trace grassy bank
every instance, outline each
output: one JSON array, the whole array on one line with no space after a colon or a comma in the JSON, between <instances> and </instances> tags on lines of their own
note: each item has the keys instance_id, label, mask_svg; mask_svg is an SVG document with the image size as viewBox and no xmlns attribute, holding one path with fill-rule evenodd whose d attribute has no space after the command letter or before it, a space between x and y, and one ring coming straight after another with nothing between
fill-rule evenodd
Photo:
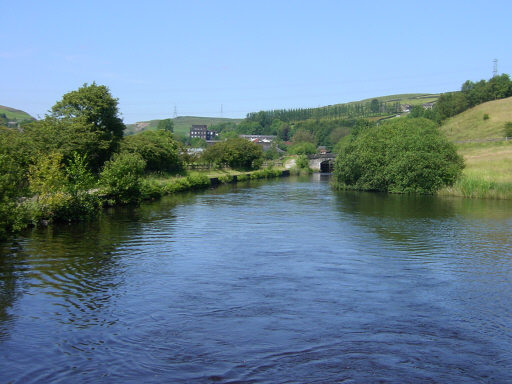
<instances>
[{"instance_id":1,"label":"grassy bank","mask_svg":"<svg viewBox=\"0 0 512 384\"><path fill-rule=\"evenodd\" d=\"M278 168L276 169L268 168L247 172L232 170L216 170L201 172L191 172L184 176L175 176L171 177L150 175L145 177L142 182L142 200L148 200L158 198L162 196L184 191L197 190L209 188L218 185L251 180L277 178L283 176L283 169Z\"/></svg>"},{"instance_id":2,"label":"grassy bank","mask_svg":"<svg viewBox=\"0 0 512 384\"><path fill-rule=\"evenodd\" d=\"M458 151L464 158L466 166L461 177L457 181L454 186L442 189L438 194L443 195L461 196L472 198L507 199L512 199L512 142L501 142L458 144Z\"/></svg>"}]
</instances>

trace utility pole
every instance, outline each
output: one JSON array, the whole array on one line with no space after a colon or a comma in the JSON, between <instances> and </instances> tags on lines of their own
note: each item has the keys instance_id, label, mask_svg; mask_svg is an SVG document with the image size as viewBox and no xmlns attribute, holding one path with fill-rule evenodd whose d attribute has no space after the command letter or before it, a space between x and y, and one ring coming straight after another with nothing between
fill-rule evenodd
<instances>
[{"instance_id":1,"label":"utility pole","mask_svg":"<svg viewBox=\"0 0 512 384\"><path fill-rule=\"evenodd\" d=\"M498 75L498 59L495 58L493 61L493 77L499 76Z\"/></svg>"},{"instance_id":2,"label":"utility pole","mask_svg":"<svg viewBox=\"0 0 512 384\"><path fill-rule=\"evenodd\" d=\"M221 107L220 112L222 118L223 116L223 104L221 104Z\"/></svg>"},{"instance_id":3,"label":"utility pole","mask_svg":"<svg viewBox=\"0 0 512 384\"><path fill-rule=\"evenodd\" d=\"M177 116L177 109L175 104L174 107L173 118L176 118Z\"/></svg>"}]
</instances>

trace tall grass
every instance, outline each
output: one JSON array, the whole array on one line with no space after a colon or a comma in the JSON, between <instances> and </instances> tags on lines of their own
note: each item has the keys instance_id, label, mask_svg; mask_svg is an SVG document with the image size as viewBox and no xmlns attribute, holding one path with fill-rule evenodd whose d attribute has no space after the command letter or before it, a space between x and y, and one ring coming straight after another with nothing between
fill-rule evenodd
<instances>
[{"instance_id":1,"label":"tall grass","mask_svg":"<svg viewBox=\"0 0 512 384\"><path fill-rule=\"evenodd\" d=\"M462 175L453 186L444 188L437 194L447 196L449 195L454 196L459 196L469 198L503 199L512 199L512 183L508 182L502 182L485 179L485 178L473 175Z\"/></svg>"}]
</instances>

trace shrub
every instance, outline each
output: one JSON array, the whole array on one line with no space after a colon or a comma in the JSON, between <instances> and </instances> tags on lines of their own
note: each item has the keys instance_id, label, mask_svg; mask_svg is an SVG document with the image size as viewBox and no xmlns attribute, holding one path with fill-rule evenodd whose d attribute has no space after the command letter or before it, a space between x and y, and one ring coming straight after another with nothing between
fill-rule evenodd
<instances>
[{"instance_id":1,"label":"shrub","mask_svg":"<svg viewBox=\"0 0 512 384\"><path fill-rule=\"evenodd\" d=\"M206 175L202 174L195 174L187 176L187 180L189 184L191 189L202 189L207 188L211 185L210 180Z\"/></svg>"},{"instance_id":2,"label":"shrub","mask_svg":"<svg viewBox=\"0 0 512 384\"><path fill-rule=\"evenodd\" d=\"M435 123L425 119L394 119L380 126L370 127L358 133L350 142L339 155L335 163L335 184L339 187L348 187L360 190L432 194L444 186L453 184L462 171L463 167L463 160L457 153L455 148L438 130Z\"/></svg>"},{"instance_id":3,"label":"shrub","mask_svg":"<svg viewBox=\"0 0 512 384\"><path fill-rule=\"evenodd\" d=\"M233 180L233 176L228 174L226 175L222 175L219 177L219 181L222 183L231 183Z\"/></svg>"},{"instance_id":4,"label":"shrub","mask_svg":"<svg viewBox=\"0 0 512 384\"><path fill-rule=\"evenodd\" d=\"M54 152L46 156L40 155L35 163L35 164L30 165L28 178L31 192L41 195L51 194L63 190L67 183L66 175L62 164L63 156L62 154Z\"/></svg>"},{"instance_id":5,"label":"shrub","mask_svg":"<svg viewBox=\"0 0 512 384\"><path fill-rule=\"evenodd\" d=\"M316 152L316 147L313 143L309 142L300 142L293 145L288 149L288 153L292 154L305 155L315 154Z\"/></svg>"},{"instance_id":6,"label":"shrub","mask_svg":"<svg viewBox=\"0 0 512 384\"><path fill-rule=\"evenodd\" d=\"M296 167L300 169L308 169L309 167L309 161L307 156L305 155L300 155L296 160Z\"/></svg>"},{"instance_id":7,"label":"shrub","mask_svg":"<svg viewBox=\"0 0 512 384\"><path fill-rule=\"evenodd\" d=\"M483 120L486 121L484 120L489 120L490 116L489 118L489 113L488 115L487 113L483 115Z\"/></svg>"},{"instance_id":8,"label":"shrub","mask_svg":"<svg viewBox=\"0 0 512 384\"><path fill-rule=\"evenodd\" d=\"M203 152L202 159L211 164L221 165L225 164L234 169L256 169L260 167L263 161L263 150L260 146L245 139L239 138L235 138L217 143L209 147Z\"/></svg>"},{"instance_id":9,"label":"shrub","mask_svg":"<svg viewBox=\"0 0 512 384\"><path fill-rule=\"evenodd\" d=\"M507 122L506 124L505 122L504 132L504 136L510 138L512 137L512 122Z\"/></svg>"},{"instance_id":10,"label":"shrub","mask_svg":"<svg viewBox=\"0 0 512 384\"><path fill-rule=\"evenodd\" d=\"M100 184L103 185L106 195L116 203L127 204L140 202L142 192L141 187L142 185L141 180L146 164L140 155L126 152L114 155L112 159L105 163L105 166L100 175Z\"/></svg>"},{"instance_id":11,"label":"shrub","mask_svg":"<svg viewBox=\"0 0 512 384\"><path fill-rule=\"evenodd\" d=\"M124 138L121 144L122 152L127 152L139 154L146 161L146 169L149 171L156 171L177 172L183 170L183 162L179 154L180 145L173 137L172 133L167 130L158 130L156 131L146 131L132 136L128 136Z\"/></svg>"}]
</instances>

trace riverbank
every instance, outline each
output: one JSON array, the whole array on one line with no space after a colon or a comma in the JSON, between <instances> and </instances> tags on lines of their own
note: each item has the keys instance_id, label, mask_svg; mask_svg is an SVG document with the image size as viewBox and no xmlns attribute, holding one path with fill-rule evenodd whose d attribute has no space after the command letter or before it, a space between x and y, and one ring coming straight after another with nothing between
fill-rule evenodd
<instances>
[{"instance_id":1,"label":"riverbank","mask_svg":"<svg viewBox=\"0 0 512 384\"><path fill-rule=\"evenodd\" d=\"M457 196L469 198L504 199L512 199L512 144L509 140L500 142L474 143L463 143L457 145L458 152L463 156L466 165L462 175L453 186L444 188L437 193L442 196Z\"/></svg>"},{"instance_id":2,"label":"riverbank","mask_svg":"<svg viewBox=\"0 0 512 384\"><path fill-rule=\"evenodd\" d=\"M149 175L145 177L142 182L142 200L151 200L174 193L187 191L204 189L217 186L223 184L235 183L249 180L266 179L290 176L290 174L299 172L292 170L267 168L265 169L245 172L230 170L218 170L211 172L192 172L185 176L170 177Z\"/></svg>"}]
</instances>

